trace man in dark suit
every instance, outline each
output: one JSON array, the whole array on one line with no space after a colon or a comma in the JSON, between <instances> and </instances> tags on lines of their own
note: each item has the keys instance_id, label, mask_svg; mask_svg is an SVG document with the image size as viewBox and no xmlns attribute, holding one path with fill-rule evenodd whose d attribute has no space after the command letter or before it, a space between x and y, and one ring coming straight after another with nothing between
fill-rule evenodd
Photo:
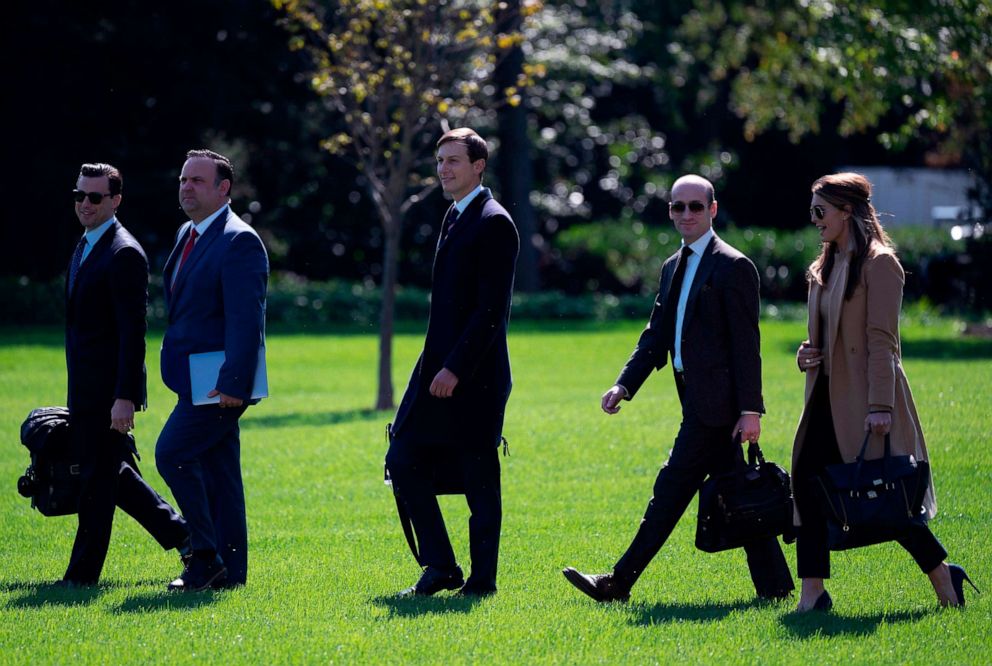
<instances>
[{"instance_id":1,"label":"man in dark suit","mask_svg":"<svg viewBox=\"0 0 992 666\"><path fill-rule=\"evenodd\" d=\"M89 585L97 583L107 554L116 505L136 519L165 549L177 548L185 556L190 548L185 520L140 477L133 456L128 431L133 428L135 411L146 407L145 343L148 266L142 247L115 217L122 198L122 176L116 168L107 164L83 164L74 193L76 214L85 231L71 258L66 283L66 353L71 446L80 464L81 493L78 514L78 527L68 568L63 578L64 584Z\"/></svg>"},{"instance_id":2,"label":"man in dark suit","mask_svg":"<svg viewBox=\"0 0 992 666\"><path fill-rule=\"evenodd\" d=\"M480 183L489 156L486 142L470 128L460 128L445 133L437 143L437 171L443 190L455 199L444 218L434 261L430 313L425 343L394 421L386 463L398 498L405 506L418 538L424 570L418 582L400 595L430 595L442 590L459 589L465 595L486 595L495 592L501 517L500 467L498 457L505 407L512 386L506 336L519 239L512 218ZM469 524L472 571L466 582L456 561L435 495L434 473L440 466L459 477L455 482L463 487L471 513Z\"/></svg>"},{"instance_id":3,"label":"man in dark suit","mask_svg":"<svg viewBox=\"0 0 992 666\"><path fill-rule=\"evenodd\" d=\"M230 210L230 194L235 176L229 158L208 150L189 150L179 181L179 203L191 219L178 230L175 245L165 267L164 282L169 321L161 349L161 370L164 383L178 395L178 401L160 435L156 449L156 461L161 474L171 488L192 530L193 558L181 575L168 586L172 590L196 591L212 587L243 585L247 577L247 522L240 462L239 419L252 401L253 384L260 351L264 343L264 322L268 265L267 253L257 233ZM218 399L218 403L193 405L189 355L223 350L225 359L209 397Z\"/></svg>"},{"instance_id":4,"label":"man in dark suit","mask_svg":"<svg viewBox=\"0 0 992 666\"><path fill-rule=\"evenodd\" d=\"M718 211L712 184L701 176L691 175L680 177L673 185L669 214L684 241L681 250L667 259L662 269L659 292L648 324L614 386L603 395L601 407L607 414L617 414L621 398L629 401L652 372L665 366L671 354L676 387L682 406L682 422L668 460L659 473L641 525L627 550L609 574L587 575L568 567L563 572L568 582L598 601L626 600L634 583L667 539L707 475L731 469L735 456L733 437L739 432L741 439L756 442L760 434L760 414L764 412L758 323L759 311L759 279L753 263L714 234L711 224ZM795 587L777 539L769 537L745 547L749 569L758 595L765 598L785 597Z\"/></svg>"}]
</instances>

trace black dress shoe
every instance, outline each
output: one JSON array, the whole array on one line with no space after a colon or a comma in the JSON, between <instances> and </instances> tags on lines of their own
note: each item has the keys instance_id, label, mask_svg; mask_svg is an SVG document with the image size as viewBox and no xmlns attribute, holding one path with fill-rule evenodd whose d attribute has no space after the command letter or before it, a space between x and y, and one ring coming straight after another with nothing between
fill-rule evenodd
<instances>
[{"instance_id":1,"label":"black dress shoe","mask_svg":"<svg viewBox=\"0 0 992 666\"><path fill-rule=\"evenodd\" d=\"M599 602L625 601L629 600L629 589L620 586L611 574L602 574L588 575L580 572L573 568L570 567L563 569L562 573L571 584L587 595Z\"/></svg>"},{"instance_id":2,"label":"black dress shoe","mask_svg":"<svg viewBox=\"0 0 992 666\"><path fill-rule=\"evenodd\" d=\"M180 576L169 584L167 589L171 591L198 592L216 586L220 586L226 581L227 569L218 557L211 560L193 557L188 565Z\"/></svg>"},{"instance_id":3,"label":"black dress shoe","mask_svg":"<svg viewBox=\"0 0 992 666\"><path fill-rule=\"evenodd\" d=\"M492 595L497 592L497 587L490 585L484 585L475 583L469 580L460 588L456 594L467 597L484 597Z\"/></svg>"},{"instance_id":4,"label":"black dress shoe","mask_svg":"<svg viewBox=\"0 0 992 666\"><path fill-rule=\"evenodd\" d=\"M417 596L430 596L442 590L456 590L462 587L464 581L462 569L456 565L453 569L442 569L430 566L425 568L421 577L413 586L399 592L397 596L403 598Z\"/></svg>"},{"instance_id":5,"label":"black dress shoe","mask_svg":"<svg viewBox=\"0 0 992 666\"><path fill-rule=\"evenodd\" d=\"M961 566L956 564L949 564L948 566L953 588L957 597L958 605L964 608L965 602L963 587L964 581L967 581L977 593L981 593Z\"/></svg>"}]
</instances>

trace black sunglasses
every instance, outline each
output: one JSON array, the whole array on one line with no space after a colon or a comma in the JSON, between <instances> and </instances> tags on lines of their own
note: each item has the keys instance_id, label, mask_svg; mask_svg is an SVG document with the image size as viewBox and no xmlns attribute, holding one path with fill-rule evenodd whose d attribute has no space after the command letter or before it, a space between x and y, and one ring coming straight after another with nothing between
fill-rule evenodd
<instances>
[{"instance_id":1,"label":"black sunglasses","mask_svg":"<svg viewBox=\"0 0 992 666\"><path fill-rule=\"evenodd\" d=\"M825 216L825 208L821 205L815 205L810 208L810 215L811 217L815 216L818 220L823 220Z\"/></svg>"},{"instance_id":2,"label":"black sunglasses","mask_svg":"<svg viewBox=\"0 0 992 666\"><path fill-rule=\"evenodd\" d=\"M687 204L681 201L672 202L669 204L671 212L680 213L685 211L687 207L691 212L696 213L704 211L707 206L702 202L693 200Z\"/></svg>"},{"instance_id":3,"label":"black sunglasses","mask_svg":"<svg viewBox=\"0 0 992 666\"><path fill-rule=\"evenodd\" d=\"M76 203L81 203L84 199L88 198L93 205L99 205L102 201L104 197L110 197L115 196L109 193L90 192L86 192L77 189L73 191L73 197Z\"/></svg>"}]
</instances>

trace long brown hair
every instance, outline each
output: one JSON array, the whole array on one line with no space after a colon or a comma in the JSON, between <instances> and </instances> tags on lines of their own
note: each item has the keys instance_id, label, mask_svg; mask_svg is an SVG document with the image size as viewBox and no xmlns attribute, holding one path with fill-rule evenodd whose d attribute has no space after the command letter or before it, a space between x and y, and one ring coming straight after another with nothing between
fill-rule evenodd
<instances>
[{"instance_id":1,"label":"long brown hair","mask_svg":"<svg viewBox=\"0 0 992 666\"><path fill-rule=\"evenodd\" d=\"M839 209L849 212L848 231L854 242L855 248L850 264L848 281L845 290L845 301L850 299L858 283L863 265L873 243L877 243L886 248L892 248L893 244L878 220L877 212L871 202L872 185L866 177L857 173L846 172L822 176L813 183L811 191ZM807 277L810 281L822 285L828 281L835 263L835 255L839 250L834 242L826 242L823 246L820 254L810 266Z\"/></svg>"}]
</instances>

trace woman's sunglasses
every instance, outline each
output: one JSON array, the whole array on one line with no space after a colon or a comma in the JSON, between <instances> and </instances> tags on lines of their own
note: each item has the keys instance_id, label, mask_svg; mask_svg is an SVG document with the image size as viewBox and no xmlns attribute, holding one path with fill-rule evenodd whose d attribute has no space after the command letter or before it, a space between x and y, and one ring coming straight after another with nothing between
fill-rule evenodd
<instances>
[{"instance_id":1,"label":"woman's sunglasses","mask_svg":"<svg viewBox=\"0 0 992 666\"><path fill-rule=\"evenodd\" d=\"M811 217L815 216L819 220L823 220L825 216L825 208L821 205L815 205L810 208L810 215Z\"/></svg>"},{"instance_id":2,"label":"woman's sunglasses","mask_svg":"<svg viewBox=\"0 0 992 666\"><path fill-rule=\"evenodd\" d=\"M687 204L681 201L670 202L670 211L677 213L681 213L685 211L687 207L692 213L700 213L706 209L706 204L699 201L692 201Z\"/></svg>"},{"instance_id":3,"label":"woman's sunglasses","mask_svg":"<svg viewBox=\"0 0 992 666\"><path fill-rule=\"evenodd\" d=\"M104 197L112 197L111 193L87 192L78 189L73 191L73 198L77 203L81 203L83 200L88 198L91 204L95 205L99 205L102 201Z\"/></svg>"}]
</instances>

